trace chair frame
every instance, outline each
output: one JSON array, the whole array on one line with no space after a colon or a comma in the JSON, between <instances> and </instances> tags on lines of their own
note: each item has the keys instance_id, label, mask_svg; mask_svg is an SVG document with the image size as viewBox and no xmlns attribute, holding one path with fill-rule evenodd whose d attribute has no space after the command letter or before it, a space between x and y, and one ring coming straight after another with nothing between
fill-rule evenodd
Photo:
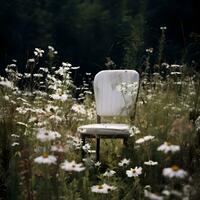
<instances>
[{"instance_id":1,"label":"chair frame","mask_svg":"<svg viewBox=\"0 0 200 200\"><path fill-rule=\"evenodd\" d=\"M128 145L128 140L129 136L127 135L115 135L109 136L111 135L97 134L99 135L91 134L79 134L81 135L82 145L83 146L84 146L86 142L86 138L95 138L96 140L96 158L95 156L96 161L99 161L100 159L100 139L123 139L123 143L126 148ZM130 120L133 121L135 121L136 111L137 104L140 88L140 78L138 84L138 89L136 99L134 103L134 111L132 116L130 116ZM101 124L101 116L99 115L97 115L97 124ZM85 155L85 152L82 147L82 159L83 159Z\"/></svg>"}]
</instances>

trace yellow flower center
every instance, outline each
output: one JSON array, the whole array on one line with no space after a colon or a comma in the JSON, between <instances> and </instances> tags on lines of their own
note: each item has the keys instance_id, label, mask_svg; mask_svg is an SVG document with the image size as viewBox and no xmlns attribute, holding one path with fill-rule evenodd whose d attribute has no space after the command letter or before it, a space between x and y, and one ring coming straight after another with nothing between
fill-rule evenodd
<instances>
[{"instance_id":1,"label":"yellow flower center","mask_svg":"<svg viewBox=\"0 0 200 200\"><path fill-rule=\"evenodd\" d=\"M178 171L179 169L180 168L176 165L174 165L171 167L173 171Z\"/></svg>"},{"instance_id":2,"label":"yellow flower center","mask_svg":"<svg viewBox=\"0 0 200 200\"><path fill-rule=\"evenodd\" d=\"M170 142L166 142L166 145L169 146L172 144Z\"/></svg>"},{"instance_id":3,"label":"yellow flower center","mask_svg":"<svg viewBox=\"0 0 200 200\"><path fill-rule=\"evenodd\" d=\"M46 152L43 153L43 158L48 158L48 153Z\"/></svg>"},{"instance_id":4,"label":"yellow flower center","mask_svg":"<svg viewBox=\"0 0 200 200\"><path fill-rule=\"evenodd\" d=\"M131 168L132 173L136 173L136 170Z\"/></svg>"},{"instance_id":5,"label":"yellow flower center","mask_svg":"<svg viewBox=\"0 0 200 200\"><path fill-rule=\"evenodd\" d=\"M102 185L98 185L98 189L103 189L103 186Z\"/></svg>"}]
</instances>

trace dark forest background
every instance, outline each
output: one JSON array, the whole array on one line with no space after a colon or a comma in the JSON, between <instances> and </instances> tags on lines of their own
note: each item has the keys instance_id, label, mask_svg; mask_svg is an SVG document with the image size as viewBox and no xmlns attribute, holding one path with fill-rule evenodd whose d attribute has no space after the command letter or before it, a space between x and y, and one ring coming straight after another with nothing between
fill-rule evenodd
<instances>
[{"instance_id":1,"label":"dark forest background","mask_svg":"<svg viewBox=\"0 0 200 200\"><path fill-rule=\"evenodd\" d=\"M48 45L52 45L58 51L60 60L70 62L75 66L81 66L81 72L91 72L95 73L100 70L105 68L105 64L106 57L111 57L118 67L125 68L137 68L142 65L146 49L152 47L154 51L152 58L153 62L157 63L159 43L161 35L160 26L166 26L164 52L160 62L177 63L186 63L198 67L200 52L199 48L200 44L199 23L200 16L199 11L200 5L199 1L187 0L56 0L0 0L0 62L1 72L4 68L13 59L18 60L18 66L22 72L25 68L26 60L33 57L33 51L36 46L46 50Z\"/></svg>"}]
</instances>

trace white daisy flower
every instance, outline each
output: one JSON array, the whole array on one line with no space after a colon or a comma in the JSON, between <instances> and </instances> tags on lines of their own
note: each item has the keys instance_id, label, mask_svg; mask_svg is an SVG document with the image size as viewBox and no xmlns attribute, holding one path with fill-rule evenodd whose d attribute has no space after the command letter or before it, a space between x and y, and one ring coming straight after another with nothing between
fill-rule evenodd
<instances>
[{"instance_id":1,"label":"white daisy flower","mask_svg":"<svg viewBox=\"0 0 200 200\"><path fill-rule=\"evenodd\" d=\"M5 87L13 89L14 87L14 86L13 82L10 81L6 79L0 81L0 85L5 86Z\"/></svg>"},{"instance_id":2,"label":"white daisy flower","mask_svg":"<svg viewBox=\"0 0 200 200\"><path fill-rule=\"evenodd\" d=\"M5 95L4 98L6 101L9 101L10 97L9 99L9 96Z\"/></svg>"},{"instance_id":3,"label":"white daisy flower","mask_svg":"<svg viewBox=\"0 0 200 200\"><path fill-rule=\"evenodd\" d=\"M42 57L44 53L44 52L45 51L40 48L35 48L34 55L37 56Z\"/></svg>"},{"instance_id":4,"label":"white daisy flower","mask_svg":"<svg viewBox=\"0 0 200 200\"><path fill-rule=\"evenodd\" d=\"M101 161L100 163L99 161L95 163L96 168L97 167L100 167L101 163Z\"/></svg>"},{"instance_id":5,"label":"white daisy flower","mask_svg":"<svg viewBox=\"0 0 200 200\"><path fill-rule=\"evenodd\" d=\"M176 153L174 152L180 151L180 146L176 145L173 145L167 142L165 142L157 148L157 151L161 151L165 153L166 154L169 152Z\"/></svg>"},{"instance_id":6,"label":"white daisy flower","mask_svg":"<svg viewBox=\"0 0 200 200\"><path fill-rule=\"evenodd\" d=\"M155 136L149 135L147 136L142 137L144 138L140 138L134 142L137 144L141 144L148 141L152 140L156 137Z\"/></svg>"},{"instance_id":7,"label":"white daisy flower","mask_svg":"<svg viewBox=\"0 0 200 200\"><path fill-rule=\"evenodd\" d=\"M55 122L56 123L63 121L62 120L62 118L60 116L56 115L52 115L48 118L51 120Z\"/></svg>"},{"instance_id":8,"label":"white daisy flower","mask_svg":"<svg viewBox=\"0 0 200 200\"><path fill-rule=\"evenodd\" d=\"M155 162L151 160L148 161L143 163L146 165L153 166L158 165L158 162Z\"/></svg>"},{"instance_id":9,"label":"white daisy flower","mask_svg":"<svg viewBox=\"0 0 200 200\"><path fill-rule=\"evenodd\" d=\"M15 134L11 134L11 137L19 138L20 136Z\"/></svg>"},{"instance_id":10,"label":"white daisy flower","mask_svg":"<svg viewBox=\"0 0 200 200\"><path fill-rule=\"evenodd\" d=\"M126 166L130 164L130 159L127 159L125 158L121 160L118 164L121 168L122 167Z\"/></svg>"},{"instance_id":11,"label":"white daisy flower","mask_svg":"<svg viewBox=\"0 0 200 200\"><path fill-rule=\"evenodd\" d=\"M56 164L57 158L53 155L49 155L46 153L42 154L44 155L38 157L34 159L34 162L40 164L48 164L48 165L52 164Z\"/></svg>"},{"instance_id":12,"label":"white daisy flower","mask_svg":"<svg viewBox=\"0 0 200 200\"><path fill-rule=\"evenodd\" d=\"M140 133L139 127L138 129L136 126L132 126L132 128L131 126L129 130L130 136L131 137L135 135Z\"/></svg>"},{"instance_id":13,"label":"white daisy flower","mask_svg":"<svg viewBox=\"0 0 200 200\"><path fill-rule=\"evenodd\" d=\"M54 94L50 95L51 98L55 100L59 100L63 102L67 100L68 99L68 95L66 94L58 95L60 94Z\"/></svg>"},{"instance_id":14,"label":"white daisy flower","mask_svg":"<svg viewBox=\"0 0 200 200\"><path fill-rule=\"evenodd\" d=\"M58 111L59 107L57 106L53 106L55 105L48 104L45 109L47 112L51 112L56 113L54 112Z\"/></svg>"},{"instance_id":15,"label":"white daisy flower","mask_svg":"<svg viewBox=\"0 0 200 200\"><path fill-rule=\"evenodd\" d=\"M64 152L64 149L62 145L54 145L52 146L51 147L51 151L54 152Z\"/></svg>"},{"instance_id":16,"label":"white daisy flower","mask_svg":"<svg viewBox=\"0 0 200 200\"><path fill-rule=\"evenodd\" d=\"M161 30L166 30L168 28L165 26L160 27Z\"/></svg>"},{"instance_id":17,"label":"white daisy flower","mask_svg":"<svg viewBox=\"0 0 200 200\"><path fill-rule=\"evenodd\" d=\"M71 69L76 70L80 68L80 66L76 66L78 67L71 67Z\"/></svg>"},{"instance_id":18,"label":"white daisy flower","mask_svg":"<svg viewBox=\"0 0 200 200\"><path fill-rule=\"evenodd\" d=\"M45 142L54 140L61 137L61 136L58 132L49 130L47 130L44 128L39 128L38 131L37 136L36 136L38 140L42 141L40 142Z\"/></svg>"},{"instance_id":19,"label":"white daisy flower","mask_svg":"<svg viewBox=\"0 0 200 200\"><path fill-rule=\"evenodd\" d=\"M128 177L137 177L142 174L142 167L136 167L133 169L132 167L130 170L126 170L126 173Z\"/></svg>"},{"instance_id":20,"label":"white daisy flower","mask_svg":"<svg viewBox=\"0 0 200 200\"><path fill-rule=\"evenodd\" d=\"M76 149L81 149L82 145L82 141L79 137L69 136L68 137L70 140L67 141L68 144Z\"/></svg>"},{"instance_id":21,"label":"white daisy flower","mask_svg":"<svg viewBox=\"0 0 200 200\"><path fill-rule=\"evenodd\" d=\"M13 142L11 145L12 147L21 145L17 142Z\"/></svg>"},{"instance_id":22,"label":"white daisy flower","mask_svg":"<svg viewBox=\"0 0 200 200\"><path fill-rule=\"evenodd\" d=\"M95 193L100 193L107 194L109 191L114 190L117 188L113 186L110 186L110 185L103 183L105 184L99 185L95 185L91 187L91 191Z\"/></svg>"},{"instance_id":23,"label":"white daisy flower","mask_svg":"<svg viewBox=\"0 0 200 200\"><path fill-rule=\"evenodd\" d=\"M107 170L103 175L103 176L112 177L116 172L113 170Z\"/></svg>"},{"instance_id":24,"label":"white daisy flower","mask_svg":"<svg viewBox=\"0 0 200 200\"><path fill-rule=\"evenodd\" d=\"M91 147L90 144L86 143L88 144L85 144L83 147L82 145L82 149L86 152L89 152Z\"/></svg>"},{"instance_id":25,"label":"white daisy flower","mask_svg":"<svg viewBox=\"0 0 200 200\"><path fill-rule=\"evenodd\" d=\"M181 179L186 177L188 174L185 170L179 168L178 166L174 165L172 167L168 168L164 168L162 174L163 172L163 176L170 178L175 178L173 177L177 178L181 178Z\"/></svg>"},{"instance_id":26,"label":"white daisy flower","mask_svg":"<svg viewBox=\"0 0 200 200\"><path fill-rule=\"evenodd\" d=\"M53 47L49 45L48 48L49 50L54 51L55 50L54 47Z\"/></svg>"},{"instance_id":27,"label":"white daisy flower","mask_svg":"<svg viewBox=\"0 0 200 200\"><path fill-rule=\"evenodd\" d=\"M80 172L84 170L85 170L85 166L84 168L82 163L78 164L74 161L70 162L66 160L60 165L62 166L60 166L63 170L68 171L73 171Z\"/></svg>"},{"instance_id":28,"label":"white daisy flower","mask_svg":"<svg viewBox=\"0 0 200 200\"><path fill-rule=\"evenodd\" d=\"M148 199L155 200L164 200L164 197L161 196L154 193L147 191L149 190L144 190L144 196L148 198Z\"/></svg>"},{"instance_id":29,"label":"white daisy flower","mask_svg":"<svg viewBox=\"0 0 200 200\"><path fill-rule=\"evenodd\" d=\"M62 66L65 67L71 67L72 65L70 63L66 62L62 62Z\"/></svg>"},{"instance_id":30,"label":"white daisy flower","mask_svg":"<svg viewBox=\"0 0 200 200\"><path fill-rule=\"evenodd\" d=\"M87 113L84 105L80 104L73 104L72 108L70 109L73 111L79 114L83 114L83 115Z\"/></svg>"}]
</instances>

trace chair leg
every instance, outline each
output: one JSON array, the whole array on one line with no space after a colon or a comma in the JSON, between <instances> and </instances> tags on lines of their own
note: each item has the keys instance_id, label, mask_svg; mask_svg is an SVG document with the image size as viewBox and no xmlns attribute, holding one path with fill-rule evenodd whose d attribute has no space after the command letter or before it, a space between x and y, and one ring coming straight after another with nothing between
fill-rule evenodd
<instances>
[{"instance_id":1,"label":"chair leg","mask_svg":"<svg viewBox=\"0 0 200 200\"><path fill-rule=\"evenodd\" d=\"M124 138L123 141L124 146L127 147L128 145L128 138Z\"/></svg>"},{"instance_id":2,"label":"chair leg","mask_svg":"<svg viewBox=\"0 0 200 200\"><path fill-rule=\"evenodd\" d=\"M96 161L99 161L100 155L99 153L100 149L100 138L98 138L100 137L96 138Z\"/></svg>"},{"instance_id":3,"label":"chair leg","mask_svg":"<svg viewBox=\"0 0 200 200\"><path fill-rule=\"evenodd\" d=\"M81 136L82 142L82 147L86 144L85 143L85 137L83 136ZM82 159L83 159L85 155L85 151L82 149L84 148L81 148Z\"/></svg>"}]
</instances>

